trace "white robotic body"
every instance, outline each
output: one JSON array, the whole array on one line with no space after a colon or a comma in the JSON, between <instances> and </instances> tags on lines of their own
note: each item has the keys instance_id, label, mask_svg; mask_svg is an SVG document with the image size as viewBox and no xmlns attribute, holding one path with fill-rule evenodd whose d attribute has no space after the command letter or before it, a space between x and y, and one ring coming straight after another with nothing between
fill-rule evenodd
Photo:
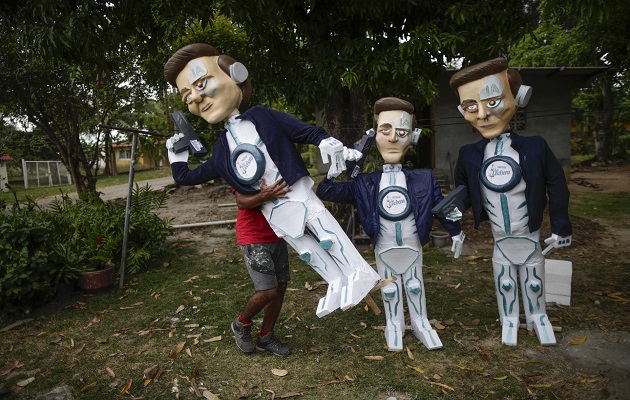
<instances>
[{"instance_id":1,"label":"white robotic body","mask_svg":"<svg viewBox=\"0 0 630 400\"><path fill-rule=\"evenodd\" d=\"M385 337L388 348L388 351L394 352L398 351L402 351L403 347L404 326L402 326L398 323L390 322L388 321L385 328Z\"/></svg>"},{"instance_id":2,"label":"white robotic body","mask_svg":"<svg viewBox=\"0 0 630 400\"><path fill-rule=\"evenodd\" d=\"M413 326L413 321L412 321L413 333L428 350L432 350L439 349L443 347L443 345L437 333L434 329L418 329Z\"/></svg>"},{"instance_id":3,"label":"white robotic body","mask_svg":"<svg viewBox=\"0 0 630 400\"><path fill-rule=\"evenodd\" d=\"M402 274L406 271L417 261L420 254L418 250L406 247L394 247L378 252L378 255L388 268L396 274Z\"/></svg>"},{"instance_id":4,"label":"white robotic body","mask_svg":"<svg viewBox=\"0 0 630 400\"><path fill-rule=\"evenodd\" d=\"M372 269L370 268L365 272L358 270L348 277L347 285L342 290L342 296L340 308L344 311L360 303L365 297L376 285L380 280L380 276Z\"/></svg>"},{"instance_id":5,"label":"white robotic body","mask_svg":"<svg viewBox=\"0 0 630 400\"><path fill-rule=\"evenodd\" d=\"M306 222L307 209L303 202L296 201L285 201L275 205L271 202L265 204L270 205L268 212L268 221L271 227L276 231L282 232L284 236L288 236L292 238L298 238L303 235ZM262 208L266 209L267 207Z\"/></svg>"},{"instance_id":6,"label":"white robotic body","mask_svg":"<svg viewBox=\"0 0 630 400\"><path fill-rule=\"evenodd\" d=\"M527 237L514 237L508 236L495 241L496 250L505 258L509 264L520 265L524 264L532 258L538 249L539 243Z\"/></svg>"},{"instance_id":7,"label":"white robotic body","mask_svg":"<svg viewBox=\"0 0 630 400\"><path fill-rule=\"evenodd\" d=\"M316 315L321 318L329 314L340 307L341 299L342 288L343 288L341 279L336 279L329 282L327 291L326 296L320 299L317 306Z\"/></svg>"},{"instance_id":8,"label":"white robotic body","mask_svg":"<svg viewBox=\"0 0 630 400\"><path fill-rule=\"evenodd\" d=\"M556 345L556 341L552 326L546 314L532 314L531 317L533 323L533 327L536 334L542 346L551 346Z\"/></svg>"},{"instance_id":9,"label":"white robotic body","mask_svg":"<svg viewBox=\"0 0 630 400\"><path fill-rule=\"evenodd\" d=\"M506 345L513 346L517 346L517 337L519 326L519 322L518 317L503 317L502 320L502 343Z\"/></svg>"}]
</instances>

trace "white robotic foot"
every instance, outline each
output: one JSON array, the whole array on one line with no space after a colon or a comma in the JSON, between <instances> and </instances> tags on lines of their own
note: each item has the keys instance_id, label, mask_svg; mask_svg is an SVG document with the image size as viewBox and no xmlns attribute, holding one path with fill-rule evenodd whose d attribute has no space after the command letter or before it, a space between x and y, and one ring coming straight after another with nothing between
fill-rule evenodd
<instances>
[{"instance_id":1,"label":"white robotic foot","mask_svg":"<svg viewBox=\"0 0 630 400\"><path fill-rule=\"evenodd\" d=\"M404 327L401 327L399 324L391 322L387 322L385 329L385 337L388 348L388 351L394 352L398 351L402 351L403 347L403 341Z\"/></svg>"},{"instance_id":2,"label":"white robotic foot","mask_svg":"<svg viewBox=\"0 0 630 400\"><path fill-rule=\"evenodd\" d=\"M344 311L360 303L365 297L375 286L380 280L379 275L374 270L370 269L367 271L357 271L348 277L347 285L343 287L340 308Z\"/></svg>"},{"instance_id":3,"label":"white robotic foot","mask_svg":"<svg viewBox=\"0 0 630 400\"><path fill-rule=\"evenodd\" d=\"M511 346L517 346L517 337L519 326L519 322L517 317L504 317L502 323L502 343Z\"/></svg>"},{"instance_id":4,"label":"white robotic foot","mask_svg":"<svg viewBox=\"0 0 630 400\"><path fill-rule=\"evenodd\" d=\"M431 326L429 322L426 318L418 318L411 321L412 329L415 337L420 340L425 347L430 350L438 349L444 347L437 333Z\"/></svg>"},{"instance_id":5,"label":"white robotic foot","mask_svg":"<svg viewBox=\"0 0 630 400\"><path fill-rule=\"evenodd\" d=\"M329 282L326 296L320 299L317 307L316 314L319 318L321 318L331 313L340 307L342 291L343 287L341 283L341 279L336 279L330 282Z\"/></svg>"},{"instance_id":6,"label":"white robotic foot","mask_svg":"<svg viewBox=\"0 0 630 400\"><path fill-rule=\"evenodd\" d=\"M542 346L551 346L556 345L556 341L552 326L546 314L535 314L531 315L532 321L533 319L534 330Z\"/></svg>"}]
</instances>

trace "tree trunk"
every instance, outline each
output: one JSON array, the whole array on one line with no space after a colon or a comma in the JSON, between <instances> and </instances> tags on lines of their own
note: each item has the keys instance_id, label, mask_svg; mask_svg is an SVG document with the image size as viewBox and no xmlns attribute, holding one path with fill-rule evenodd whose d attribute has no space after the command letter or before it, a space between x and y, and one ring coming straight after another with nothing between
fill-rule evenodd
<instances>
[{"instance_id":1,"label":"tree trunk","mask_svg":"<svg viewBox=\"0 0 630 400\"><path fill-rule=\"evenodd\" d=\"M331 135L343 142L346 147L353 147L354 143L359 140L365 132L366 124L367 101L364 93L360 88L355 87L349 90L345 88L339 91L334 92L329 96L325 110L325 115L328 131ZM369 125L371 126L371 120Z\"/></svg>"},{"instance_id":2,"label":"tree trunk","mask_svg":"<svg viewBox=\"0 0 630 400\"><path fill-rule=\"evenodd\" d=\"M609 161L612 157L613 122L613 101L612 78L607 72L602 78L600 82L601 87L602 99L600 114L600 122L593 132L595 148L595 158L597 161L604 162Z\"/></svg>"}]
</instances>

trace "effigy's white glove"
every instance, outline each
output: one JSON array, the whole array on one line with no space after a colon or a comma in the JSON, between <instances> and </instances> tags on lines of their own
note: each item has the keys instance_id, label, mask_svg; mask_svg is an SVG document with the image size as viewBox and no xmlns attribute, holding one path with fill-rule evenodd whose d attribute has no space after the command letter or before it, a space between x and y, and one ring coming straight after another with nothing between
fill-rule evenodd
<instances>
[{"instance_id":1,"label":"effigy's white glove","mask_svg":"<svg viewBox=\"0 0 630 400\"><path fill-rule=\"evenodd\" d=\"M349 148L344 146L343 149L343 155L344 161L356 161L362 158L363 154L358 150Z\"/></svg>"},{"instance_id":2,"label":"effigy's white glove","mask_svg":"<svg viewBox=\"0 0 630 400\"><path fill-rule=\"evenodd\" d=\"M181 133L177 133L166 141L166 146L168 155L169 163L180 162L187 162L189 155L189 151L184 151L180 153L175 153L173 149L175 143L185 136Z\"/></svg>"},{"instance_id":3,"label":"effigy's white glove","mask_svg":"<svg viewBox=\"0 0 630 400\"><path fill-rule=\"evenodd\" d=\"M454 258L458 258L461 254L462 249L464 241L466 236L462 230L459 235L453 236L451 237L453 242L451 249L454 255Z\"/></svg>"},{"instance_id":4,"label":"effigy's white glove","mask_svg":"<svg viewBox=\"0 0 630 400\"><path fill-rule=\"evenodd\" d=\"M462 213L457 207L453 207L455 208L449 212L446 216L445 218L450 221L454 222L458 221L462 219Z\"/></svg>"},{"instance_id":5,"label":"effigy's white glove","mask_svg":"<svg viewBox=\"0 0 630 400\"><path fill-rule=\"evenodd\" d=\"M551 237L547 238L544 242L549 245L542 251L543 257L558 248L570 246L572 239L572 235L567 236L565 237L559 236L556 234L552 234Z\"/></svg>"},{"instance_id":6,"label":"effigy's white glove","mask_svg":"<svg viewBox=\"0 0 630 400\"><path fill-rule=\"evenodd\" d=\"M331 163L327 176L328 179L339 176L346 168L344 157L344 147L341 141L331 137L329 137L321 141L319 145L322 160L324 164Z\"/></svg>"}]
</instances>

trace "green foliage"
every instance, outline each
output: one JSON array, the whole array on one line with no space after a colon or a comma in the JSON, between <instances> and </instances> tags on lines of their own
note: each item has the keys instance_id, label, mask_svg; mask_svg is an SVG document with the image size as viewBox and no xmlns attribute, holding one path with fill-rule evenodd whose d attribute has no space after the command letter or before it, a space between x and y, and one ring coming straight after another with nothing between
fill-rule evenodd
<instances>
[{"instance_id":1,"label":"green foliage","mask_svg":"<svg viewBox=\"0 0 630 400\"><path fill-rule=\"evenodd\" d=\"M66 194L52 202L49 210L42 209L31 200L22 205L17 200L11 209L4 201L0 218L0 251L5 255L0 262L0 309L7 311L18 306L27 307L45 303L53 296L60 282L72 283L81 272L105 268L111 265L120 266L122 251L125 216L125 205L116 203L106 203L95 195L88 195L77 201L72 201ZM150 261L166 252L165 241L170 232L170 221L161 219L154 211L165 206L167 193L154 194L147 185L140 188L137 184L132 196L132 201L127 248L127 268L129 273L136 273L148 267Z\"/></svg>"}]
</instances>

